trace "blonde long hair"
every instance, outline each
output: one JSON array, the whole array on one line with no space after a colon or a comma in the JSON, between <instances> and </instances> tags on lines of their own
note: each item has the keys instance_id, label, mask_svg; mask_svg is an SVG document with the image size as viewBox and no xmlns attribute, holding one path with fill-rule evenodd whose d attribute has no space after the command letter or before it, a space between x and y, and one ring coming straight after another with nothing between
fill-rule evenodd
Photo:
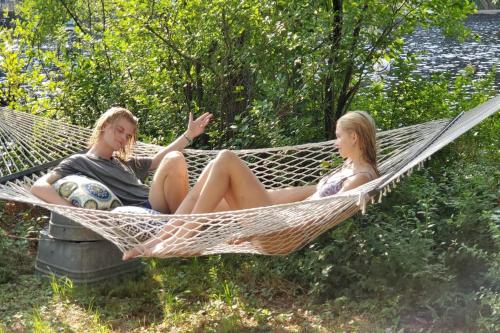
<instances>
[{"instance_id":1,"label":"blonde long hair","mask_svg":"<svg viewBox=\"0 0 500 333\"><path fill-rule=\"evenodd\" d=\"M138 119L127 109L120 107L111 107L99 117L94 126L92 134L89 139L87 144L88 148L91 148L100 140L103 133L103 127L108 124L111 125L117 120L123 118L127 120L135 126L135 130L132 136L125 146L121 149L119 151L115 152L115 156L121 160L126 161L130 157L132 150L134 144L135 144L137 136Z\"/></svg>"},{"instance_id":2,"label":"blonde long hair","mask_svg":"<svg viewBox=\"0 0 500 333\"><path fill-rule=\"evenodd\" d=\"M343 130L355 132L359 141L359 146L364 158L372 167L378 176L381 176L377 166L377 153L376 130L375 120L366 112L362 111L350 111L337 120Z\"/></svg>"}]
</instances>

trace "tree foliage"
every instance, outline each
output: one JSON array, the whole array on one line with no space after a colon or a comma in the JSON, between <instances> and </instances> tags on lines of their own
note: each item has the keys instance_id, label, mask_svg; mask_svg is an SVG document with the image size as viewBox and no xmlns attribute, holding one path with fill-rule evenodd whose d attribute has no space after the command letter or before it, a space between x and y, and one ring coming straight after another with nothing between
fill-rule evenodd
<instances>
[{"instance_id":1,"label":"tree foliage","mask_svg":"<svg viewBox=\"0 0 500 333\"><path fill-rule=\"evenodd\" d=\"M28 103L14 104L19 98L10 96L2 104L30 111L68 117L75 123L91 125L98 114L113 104L119 104L134 110L142 120L142 131L148 140L169 141L184 125L188 111L209 111L215 113L216 125L212 129L210 146L256 146L291 143L332 138L334 121L347 111L373 65L383 58L396 58L401 51L404 37L417 27L440 26L444 32L464 37L467 33L461 22L475 7L470 1L388 0L283 1L231 0L204 1L112 0L25 0L18 8L18 18L14 28L2 30L2 40L17 40L20 48L15 52L25 63L24 67L31 73L43 73L43 79L30 82L30 90L44 92ZM75 25L74 33L68 28Z\"/></svg>"}]
</instances>

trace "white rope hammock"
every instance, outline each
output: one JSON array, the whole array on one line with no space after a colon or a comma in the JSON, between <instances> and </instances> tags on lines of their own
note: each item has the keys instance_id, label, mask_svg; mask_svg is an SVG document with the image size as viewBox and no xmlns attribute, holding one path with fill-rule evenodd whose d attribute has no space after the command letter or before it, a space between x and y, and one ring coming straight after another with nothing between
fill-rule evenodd
<instances>
[{"instance_id":1,"label":"white rope hammock","mask_svg":"<svg viewBox=\"0 0 500 333\"><path fill-rule=\"evenodd\" d=\"M324 232L356 213L360 209L364 211L368 200L380 200L404 175L408 175L414 167L418 167L434 153L500 109L500 95L452 120L439 120L378 133L380 177L355 189L329 197L308 201L242 210L202 214L180 215L119 213L48 204L31 194L29 190L34 182L62 159L74 153L84 150L91 130L24 113L0 109L0 199L18 201L40 206L67 217L88 228L115 244L123 252L140 247L144 242L159 237L167 225L176 225L181 220L183 225L174 227L178 231L189 226L194 229L189 237L170 237L156 256L163 257L233 253L285 254L300 248ZM267 149L238 150L234 152L245 161L267 188L279 188L317 183L326 170L320 164L324 161L331 161L333 157L338 155L332 141L318 143ZM186 149L184 153L188 162L191 184L193 184L207 163L217 155L218 151L196 150ZM139 156L152 156L162 147L138 142L133 153Z\"/></svg>"}]
</instances>

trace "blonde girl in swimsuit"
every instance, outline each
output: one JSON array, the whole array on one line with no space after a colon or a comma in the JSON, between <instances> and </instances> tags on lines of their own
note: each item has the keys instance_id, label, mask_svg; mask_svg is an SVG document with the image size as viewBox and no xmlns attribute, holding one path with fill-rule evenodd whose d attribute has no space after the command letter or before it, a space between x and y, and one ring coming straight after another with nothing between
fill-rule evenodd
<instances>
[{"instance_id":1,"label":"blonde girl in swimsuit","mask_svg":"<svg viewBox=\"0 0 500 333\"><path fill-rule=\"evenodd\" d=\"M274 190L267 190L245 163L231 151L227 150L221 151L215 159L208 164L195 185L177 209L176 214L190 214L205 213L224 210L239 210L293 202L324 197L353 189L378 177L379 173L376 162L376 130L374 121L370 115L362 111L355 111L347 113L337 121L335 146L338 150L341 157L346 161L343 168L339 172L325 176L316 186L312 185ZM147 241L141 248L132 249L124 254L124 260L141 255L153 256L161 253L166 245L175 243L176 239L193 237L194 233L189 231L200 227L181 221L175 221L165 227L159 239ZM271 254L283 254L287 253L297 246L298 241L292 242L285 248L273 249L265 246L272 234L254 236L251 240L254 244L259 244L264 252ZM296 233L300 231L290 228L290 239L297 239ZM280 243L287 236L280 232ZM185 228L176 228L181 225Z\"/></svg>"}]
</instances>

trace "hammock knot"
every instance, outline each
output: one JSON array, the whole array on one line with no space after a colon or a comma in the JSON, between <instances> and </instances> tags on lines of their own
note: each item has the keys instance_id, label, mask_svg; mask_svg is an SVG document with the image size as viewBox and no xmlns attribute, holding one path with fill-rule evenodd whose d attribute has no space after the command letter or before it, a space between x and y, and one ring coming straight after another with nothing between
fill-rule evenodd
<instances>
[{"instance_id":1,"label":"hammock knot","mask_svg":"<svg viewBox=\"0 0 500 333\"><path fill-rule=\"evenodd\" d=\"M366 211L366 208L368 200L372 199L367 192L361 191L360 192L358 196L358 200L357 204L360 208L363 215L365 215Z\"/></svg>"}]
</instances>

